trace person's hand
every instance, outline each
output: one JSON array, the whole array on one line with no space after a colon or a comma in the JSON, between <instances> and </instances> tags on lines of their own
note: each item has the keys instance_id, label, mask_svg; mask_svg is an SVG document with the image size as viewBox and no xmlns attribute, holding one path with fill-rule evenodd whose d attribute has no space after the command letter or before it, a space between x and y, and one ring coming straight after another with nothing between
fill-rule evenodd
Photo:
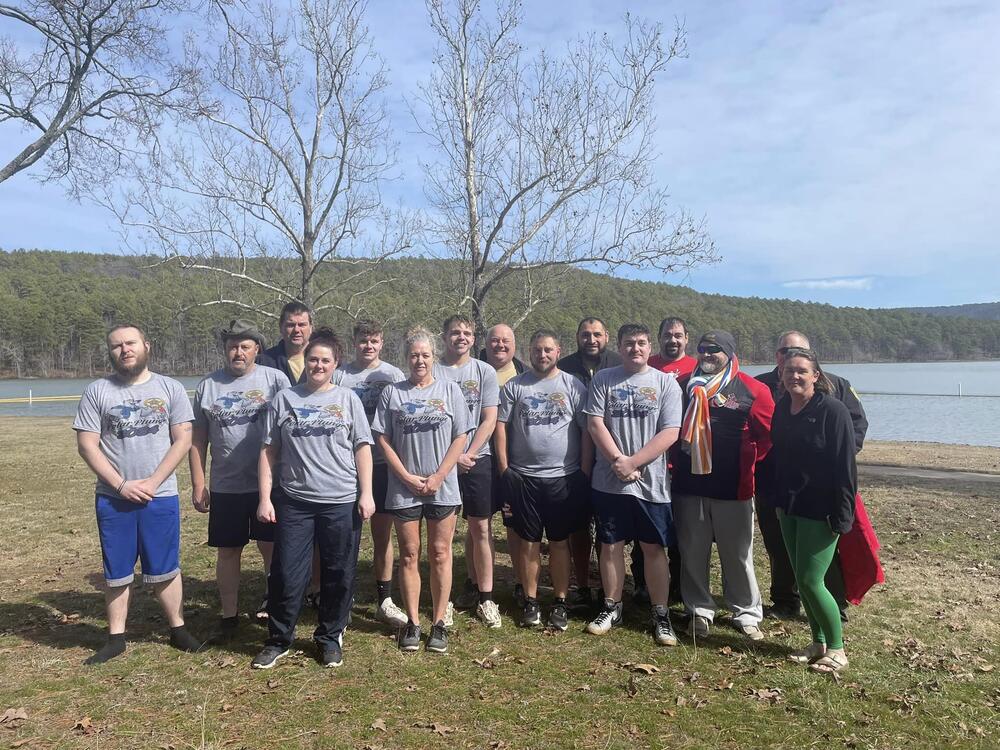
<instances>
[{"instance_id":1,"label":"person's hand","mask_svg":"<svg viewBox=\"0 0 1000 750\"><path fill-rule=\"evenodd\" d=\"M592 478L593 464L588 466L584 466L581 464L580 470L589 481Z\"/></svg>"},{"instance_id":2,"label":"person's hand","mask_svg":"<svg viewBox=\"0 0 1000 750\"><path fill-rule=\"evenodd\" d=\"M636 470L626 477L621 480L626 483L636 482L640 480L642 475L642 471Z\"/></svg>"},{"instance_id":3,"label":"person's hand","mask_svg":"<svg viewBox=\"0 0 1000 750\"><path fill-rule=\"evenodd\" d=\"M276 523L276 515L274 506L270 499L262 497L258 504L257 513L257 520L262 523Z\"/></svg>"},{"instance_id":4,"label":"person's hand","mask_svg":"<svg viewBox=\"0 0 1000 750\"><path fill-rule=\"evenodd\" d=\"M408 474L402 478L404 484L410 492L419 495L425 494L423 490L426 481L426 477L412 474Z\"/></svg>"},{"instance_id":5,"label":"person's hand","mask_svg":"<svg viewBox=\"0 0 1000 750\"><path fill-rule=\"evenodd\" d=\"M617 477L622 481L629 481L628 477L637 471L637 467L631 456L619 455L612 463L612 467Z\"/></svg>"},{"instance_id":6,"label":"person's hand","mask_svg":"<svg viewBox=\"0 0 1000 750\"><path fill-rule=\"evenodd\" d=\"M368 520L375 514L375 505L373 497L371 493L362 492L359 497L358 506L359 513L362 520Z\"/></svg>"},{"instance_id":7,"label":"person's hand","mask_svg":"<svg viewBox=\"0 0 1000 750\"><path fill-rule=\"evenodd\" d=\"M194 488L192 492L192 502L194 509L200 513L205 513L209 511L210 507L210 493L206 487L201 487L199 488Z\"/></svg>"},{"instance_id":8,"label":"person's hand","mask_svg":"<svg viewBox=\"0 0 1000 750\"><path fill-rule=\"evenodd\" d=\"M141 480L129 480L124 483L119 493L123 499L138 504L147 504L154 497L156 488L149 485L153 484L147 479Z\"/></svg>"},{"instance_id":9,"label":"person's hand","mask_svg":"<svg viewBox=\"0 0 1000 750\"><path fill-rule=\"evenodd\" d=\"M468 473L476 465L476 458L467 453L465 453L458 457L457 465L458 473L463 474Z\"/></svg>"},{"instance_id":10,"label":"person's hand","mask_svg":"<svg viewBox=\"0 0 1000 750\"><path fill-rule=\"evenodd\" d=\"M434 495L441 487L444 478L439 474L435 472L427 477L424 483L424 492L421 494L430 495Z\"/></svg>"}]
</instances>

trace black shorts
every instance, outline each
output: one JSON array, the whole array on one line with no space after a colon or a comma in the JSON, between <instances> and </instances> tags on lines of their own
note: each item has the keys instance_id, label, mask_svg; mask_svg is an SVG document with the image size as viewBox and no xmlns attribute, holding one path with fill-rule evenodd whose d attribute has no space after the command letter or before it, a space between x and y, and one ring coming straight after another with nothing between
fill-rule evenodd
<instances>
[{"instance_id":1,"label":"black shorts","mask_svg":"<svg viewBox=\"0 0 1000 750\"><path fill-rule=\"evenodd\" d=\"M257 541L274 542L275 525L262 523L257 520L256 513L259 500L259 493L226 493L210 492L210 499L208 538L208 545L212 547L231 548L243 547L252 539ZM272 492L272 500L276 496Z\"/></svg>"},{"instance_id":2,"label":"black shorts","mask_svg":"<svg viewBox=\"0 0 1000 750\"><path fill-rule=\"evenodd\" d=\"M462 499L462 518L489 518L499 509L494 504L493 481L493 469L492 456L488 455L478 458L472 470L466 473L458 473L459 486Z\"/></svg>"},{"instance_id":3,"label":"black shorts","mask_svg":"<svg viewBox=\"0 0 1000 750\"><path fill-rule=\"evenodd\" d=\"M448 505L423 504L421 505L388 511L395 519L403 522L418 521L422 519L438 521L447 518L458 511L460 506Z\"/></svg>"},{"instance_id":4,"label":"black shorts","mask_svg":"<svg viewBox=\"0 0 1000 750\"><path fill-rule=\"evenodd\" d=\"M503 477L494 475L492 485L493 500L494 504L501 516L504 527L509 529L513 529L513 518L510 503L510 495Z\"/></svg>"},{"instance_id":5,"label":"black shorts","mask_svg":"<svg viewBox=\"0 0 1000 750\"><path fill-rule=\"evenodd\" d=\"M675 541L671 503L652 503L628 494L613 494L592 490L591 499L597 520L597 537L600 542L606 544L634 541L666 547L673 545Z\"/></svg>"},{"instance_id":6,"label":"black shorts","mask_svg":"<svg viewBox=\"0 0 1000 750\"><path fill-rule=\"evenodd\" d=\"M385 506L388 489L388 468L386 463L373 464L372 486L372 490L375 507L375 512L383 514L387 513Z\"/></svg>"},{"instance_id":7,"label":"black shorts","mask_svg":"<svg viewBox=\"0 0 1000 750\"><path fill-rule=\"evenodd\" d=\"M566 540L570 534L585 527L589 519L589 481L581 471L565 477L543 478L523 475L509 468L502 477L510 502L513 528L522 539L531 542L540 542L544 534L551 543Z\"/></svg>"}]
</instances>

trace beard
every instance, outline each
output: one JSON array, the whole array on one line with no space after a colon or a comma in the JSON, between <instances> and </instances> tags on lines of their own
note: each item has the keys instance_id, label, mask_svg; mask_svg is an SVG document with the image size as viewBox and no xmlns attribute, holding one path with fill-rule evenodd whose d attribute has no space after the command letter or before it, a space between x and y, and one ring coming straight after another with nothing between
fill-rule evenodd
<instances>
[{"instance_id":1,"label":"beard","mask_svg":"<svg viewBox=\"0 0 1000 750\"><path fill-rule=\"evenodd\" d=\"M148 366L149 356L146 351L138 351L135 355L135 361L130 365L125 365L118 360L111 358L111 363L114 370L121 377L127 379L133 378L142 372Z\"/></svg>"}]
</instances>

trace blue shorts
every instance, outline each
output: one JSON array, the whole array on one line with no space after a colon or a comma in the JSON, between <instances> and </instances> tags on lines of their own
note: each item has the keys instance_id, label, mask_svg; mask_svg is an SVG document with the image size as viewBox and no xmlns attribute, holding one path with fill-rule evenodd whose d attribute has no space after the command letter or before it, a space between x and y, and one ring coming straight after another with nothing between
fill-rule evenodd
<instances>
[{"instance_id":1,"label":"blue shorts","mask_svg":"<svg viewBox=\"0 0 1000 750\"><path fill-rule=\"evenodd\" d=\"M158 583L172 579L179 574L180 516L179 499L177 495L153 498L148 504L133 503L123 499L98 494L95 499L97 522L102 550L105 579L109 587L121 587L133 582L136 561L141 560L142 577L145 583Z\"/></svg>"},{"instance_id":2,"label":"blue shorts","mask_svg":"<svg viewBox=\"0 0 1000 750\"><path fill-rule=\"evenodd\" d=\"M666 547L675 544L675 539L672 515L672 505L668 503L652 503L628 494L611 494L592 489L591 498L597 521L597 540L605 544L636 540L640 542Z\"/></svg>"}]
</instances>

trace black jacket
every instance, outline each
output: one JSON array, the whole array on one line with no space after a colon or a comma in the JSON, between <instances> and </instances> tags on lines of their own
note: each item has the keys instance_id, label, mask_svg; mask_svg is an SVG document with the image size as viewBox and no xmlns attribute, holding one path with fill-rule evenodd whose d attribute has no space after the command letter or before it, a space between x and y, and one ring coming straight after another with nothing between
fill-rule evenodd
<instances>
[{"instance_id":1,"label":"black jacket","mask_svg":"<svg viewBox=\"0 0 1000 750\"><path fill-rule=\"evenodd\" d=\"M580 351L574 353L560 359L557 364L559 369L578 377L588 388L595 372L621 365L623 360L618 353L606 348L599 355L597 367L592 371L587 366Z\"/></svg>"},{"instance_id":2,"label":"black jacket","mask_svg":"<svg viewBox=\"0 0 1000 750\"><path fill-rule=\"evenodd\" d=\"M288 357L286 353L284 340L282 339L274 346L263 352L257 359L257 363L277 369L283 372L289 380L292 385L305 382L307 378L306 369L303 367L300 379L296 380L288 365Z\"/></svg>"},{"instance_id":3,"label":"black jacket","mask_svg":"<svg viewBox=\"0 0 1000 750\"><path fill-rule=\"evenodd\" d=\"M787 395L782 397L776 407L772 424L771 436L773 445L771 454L776 462L774 504L790 515L816 520L827 520L833 532L847 534L853 526L857 485L854 432L848 408L836 398L817 392L802 411L795 415L791 415L791 398Z\"/></svg>"}]
</instances>

